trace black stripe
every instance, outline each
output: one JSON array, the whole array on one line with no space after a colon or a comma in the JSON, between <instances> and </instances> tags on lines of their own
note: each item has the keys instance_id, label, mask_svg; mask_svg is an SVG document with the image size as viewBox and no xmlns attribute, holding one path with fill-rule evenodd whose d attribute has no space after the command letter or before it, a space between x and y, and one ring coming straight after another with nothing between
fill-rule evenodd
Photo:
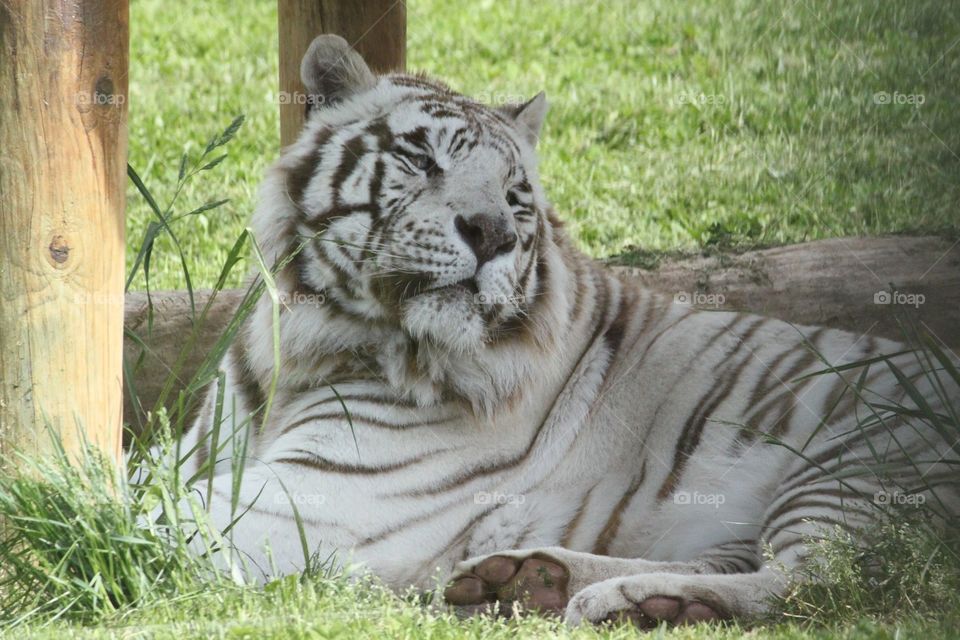
<instances>
[{"instance_id":1,"label":"black stripe","mask_svg":"<svg viewBox=\"0 0 960 640\"><path fill-rule=\"evenodd\" d=\"M373 121L366 129L367 133L377 138L378 146L381 151L388 151L393 147L394 141L393 133L383 116Z\"/></svg>"},{"instance_id":2,"label":"black stripe","mask_svg":"<svg viewBox=\"0 0 960 640\"><path fill-rule=\"evenodd\" d=\"M382 196L382 189L385 171L385 164L382 158L377 158L374 166L373 175L370 181L369 196L369 211L375 220L381 215L381 209L379 203ZM371 232L374 230L371 224Z\"/></svg>"},{"instance_id":3,"label":"black stripe","mask_svg":"<svg viewBox=\"0 0 960 640\"><path fill-rule=\"evenodd\" d=\"M851 533L855 533L859 531L859 527L848 524L846 521L821 515L810 515L793 518L776 527L768 527L773 531L765 531L764 536L768 543L773 545L773 541L779 536L783 534L791 534L803 536L808 535L806 531L798 531L793 528L803 525L810 530L810 534L814 534L816 531L830 529L837 527Z\"/></svg>"},{"instance_id":4,"label":"black stripe","mask_svg":"<svg viewBox=\"0 0 960 640\"><path fill-rule=\"evenodd\" d=\"M792 513L814 508L821 509L828 509L838 512L842 515L857 515L871 517L878 515L875 510L872 510L868 507L858 507L840 502L832 502L821 499L796 500L792 498L784 503L772 514L766 517L763 527L777 529L776 521ZM814 492L815 496L820 494Z\"/></svg>"},{"instance_id":5,"label":"black stripe","mask_svg":"<svg viewBox=\"0 0 960 640\"><path fill-rule=\"evenodd\" d=\"M304 458L286 457L274 460L270 464L277 463L296 465L318 471L350 475L372 475L391 472L407 468L420 463L429 458L449 450L448 448L432 451L401 461L374 466L370 465L351 465L329 460L309 451L301 450L293 453L303 454Z\"/></svg>"},{"instance_id":6,"label":"black stripe","mask_svg":"<svg viewBox=\"0 0 960 640\"><path fill-rule=\"evenodd\" d=\"M778 545L772 545L771 548L773 556L778 556L786 550L798 545L802 545L806 546L807 541L804 536L795 536L795 538L787 542L782 542ZM804 558L805 554L801 553L801 562Z\"/></svg>"},{"instance_id":7,"label":"black stripe","mask_svg":"<svg viewBox=\"0 0 960 640\"><path fill-rule=\"evenodd\" d=\"M322 161L324 150L334 133L332 129L325 128L318 131L314 139L314 149L294 167L288 171L285 182L287 191L292 202L303 211L303 195L317 168Z\"/></svg>"},{"instance_id":8,"label":"black stripe","mask_svg":"<svg viewBox=\"0 0 960 640\"><path fill-rule=\"evenodd\" d=\"M785 412L779 411L785 403L789 403L808 385L817 378L809 378L796 384L792 388L788 386L794 378L807 371L817 360L816 354L807 345L798 345L790 353L799 348L803 348L805 353L798 358L777 382L781 387L781 391L759 406L746 421L747 428L741 430L738 436L738 441L745 443L750 443L762 432L768 433L776 437L780 437L786 434L789 428L789 423L795 403L790 405ZM815 347L817 341L827 329L819 328L806 339L809 343ZM780 413L772 424L766 425L763 423L774 410Z\"/></svg>"},{"instance_id":9,"label":"black stripe","mask_svg":"<svg viewBox=\"0 0 960 640\"><path fill-rule=\"evenodd\" d=\"M698 445L707 420L721 403L729 398L730 392L739 381L739 377L745 367L752 361L753 356L752 351L744 356L732 371L725 371L718 377L718 381L711 389L706 396L697 403L698 407L687 421L675 448L673 466L657 493L657 498L661 502L671 495L680 480L687 463ZM756 331L767 322L767 318L758 318L744 333L733 350L727 357L733 357L745 346Z\"/></svg>"},{"instance_id":10,"label":"black stripe","mask_svg":"<svg viewBox=\"0 0 960 640\"><path fill-rule=\"evenodd\" d=\"M569 548L571 540L584 514L588 508L590 499L593 492L597 485L595 483L583 496L579 505L572 518L569 520L559 541L559 546Z\"/></svg>"},{"instance_id":11,"label":"black stripe","mask_svg":"<svg viewBox=\"0 0 960 640\"><path fill-rule=\"evenodd\" d=\"M617 353L623 341L627 327L635 309L636 305L636 293L631 289L626 289L622 294L618 303L619 308L617 315L604 333L602 339L606 344L608 350L612 355Z\"/></svg>"},{"instance_id":12,"label":"black stripe","mask_svg":"<svg viewBox=\"0 0 960 640\"><path fill-rule=\"evenodd\" d=\"M343 147L340 162L333 176L331 184L333 195L333 201L336 206L343 206L344 204L341 199L341 192L343 185L353 172L360 161L360 157L367 152L367 146L362 135L357 135L349 140Z\"/></svg>"},{"instance_id":13,"label":"black stripe","mask_svg":"<svg viewBox=\"0 0 960 640\"><path fill-rule=\"evenodd\" d=\"M594 545L592 553L602 555L608 555L610 545L615 538L620 526L623 513L627 510L630 503L643 484L646 477L646 460L643 461L639 475L633 478L627 489L615 505L606 523L599 533Z\"/></svg>"},{"instance_id":14,"label":"black stripe","mask_svg":"<svg viewBox=\"0 0 960 640\"><path fill-rule=\"evenodd\" d=\"M432 151L428 138L428 128L421 126L407 132L401 133L396 136L417 149L417 150L429 153Z\"/></svg>"},{"instance_id":15,"label":"black stripe","mask_svg":"<svg viewBox=\"0 0 960 640\"><path fill-rule=\"evenodd\" d=\"M450 423L454 419L442 420L432 420L416 421L405 423L395 423L368 416L357 415L350 410L349 415L349 423L356 425L364 425L392 430L401 431L420 427L439 426ZM341 411L315 414L297 420L284 427L279 435L283 435L296 429L317 421L326 420L338 420L347 423L348 414Z\"/></svg>"}]
</instances>

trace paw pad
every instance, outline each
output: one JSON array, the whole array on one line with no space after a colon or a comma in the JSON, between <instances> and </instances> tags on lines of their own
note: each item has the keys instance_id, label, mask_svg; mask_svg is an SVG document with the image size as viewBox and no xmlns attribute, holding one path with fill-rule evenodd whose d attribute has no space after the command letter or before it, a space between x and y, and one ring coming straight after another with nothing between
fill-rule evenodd
<instances>
[{"instance_id":1,"label":"paw pad","mask_svg":"<svg viewBox=\"0 0 960 640\"><path fill-rule=\"evenodd\" d=\"M545 557L512 558L504 556L492 556L480 562L469 574L458 577L445 588L444 597L448 603L462 607L474 608L481 605L480 611L490 611L494 603L500 603L500 613L512 613L512 603L521 603L524 608L545 613L562 613L568 601L567 586L570 573L560 564Z\"/></svg>"},{"instance_id":2,"label":"paw pad","mask_svg":"<svg viewBox=\"0 0 960 640\"><path fill-rule=\"evenodd\" d=\"M701 622L710 622L724 620L726 616L721 615L715 608L698 601L685 601L679 598L663 596L652 596L638 603L635 607L614 612L607 616L602 622L609 623L630 623L642 629L651 629L663 622L673 625L695 624Z\"/></svg>"}]
</instances>

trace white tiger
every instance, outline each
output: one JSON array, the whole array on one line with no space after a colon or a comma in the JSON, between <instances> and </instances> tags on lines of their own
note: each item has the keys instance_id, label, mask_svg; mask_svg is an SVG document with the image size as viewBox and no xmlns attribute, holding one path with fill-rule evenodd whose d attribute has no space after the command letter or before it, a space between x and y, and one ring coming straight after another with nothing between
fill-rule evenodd
<instances>
[{"instance_id":1,"label":"white tiger","mask_svg":"<svg viewBox=\"0 0 960 640\"><path fill-rule=\"evenodd\" d=\"M343 39L328 35L316 38L302 62L302 80L315 99L303 131L269 172L252 225L281 292L279 378L266 420L263 416L274 369L271 299L265 294L222 363L224 386L211 389L201 415L184 442L198 451L187 464L193 471L217 459L212 494L205 497L216 524L223 527L245 511L230 533L233 543L263 576L301 570L305 560L296 520L302 520L308 549L334 550L396 587L432 587L438 575L451 578L444 595L451 604L481 608L521 600L528 606L562 614L571 623L626 618L645 626L762 614L806 556L804 538L830 526L856 530L877 516L869 497L892 487L873 476L833 477L842 467L884 459L905 491L940 483L946 500L956 506L956 443L893 418L870 433L873 454L854 420L864 406L839 375L801 377L825 367L806 342L834 365L903 350L897 343L743 314L695 311L621 279L574 249L543 194L534 149L547 108L543 93L521 105L493 109L418 75L374 75ZM881 365L869 370L865 385L881 396L903 399L889 370ZM943 399L925 386L916 357L906 353L895 358L938 409ZM242 479L233 478L235 442L250 440ZM235 480L241 495L231 508Z\"/></svg>"}]
</instances>

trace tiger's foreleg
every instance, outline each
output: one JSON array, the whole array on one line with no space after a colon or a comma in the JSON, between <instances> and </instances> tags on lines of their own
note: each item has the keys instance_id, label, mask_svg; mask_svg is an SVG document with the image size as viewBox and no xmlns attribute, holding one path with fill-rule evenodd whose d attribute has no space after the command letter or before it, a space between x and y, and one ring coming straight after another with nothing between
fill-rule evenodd
<instances>
[{"instance_id":1,"label":"tiger's foreleg","mask_svg":"<svg viewBox=\"0 0 960 640\"><path fill-rule=\"evenodd\" d=\"M578 623L584 618L600 623L607 616L583 615L578 607L593 602L609 588L618 591L622 582L638 582L671 583L675 588L667 588L663 594L654 594L635 605L626 605L615 597L601 599L613 606L607 613L614 617L623 616L641 624L644 618L678 620L718 619L727 616L726 608L717 604L711 605L697 598L683 598L678 590L684 581L695 584L712 574L735 573L741 578L761 566L755 542L735 542L716 546L693 561L677 562L650 561L638 558L618 558L553 547L502 552L471 559L458 564L444 594L447 602L464 608L468 612L491 610L497 602L500 613L510 613L516 602L528 609L563 615L571 622Z\"/></svg>"},{"instance_id":2,"label":"tiger's foreleg","mask_svg":"<svg viewBox=\"0 0 960 640\"><path fill-rule=\"evenodd\" d=\"M788 583L787 575L778 568L764 566L760 571L742 574L721 574L693 576L668 573L658 573L612 578L592 585L576 593L565 606L564 619L569 624L593 623L597 624L609 621L628 621L642 628L651 628L663 623L673 625L733 619L754 619L768 612L774 596L782 593Z\"/></svg>"},{"instance_id":3,"label":"tiger's foreleg","mask_svg":"<svg viewBox=\"0 0 960 640\"><path fill-rule=\"evenodd\" d=\"M615 558L553 547L503 552L468 560L458 564L444 595L449 603L482 611L498 608L501 613L511 613L516 603L526 608L561 615L571 624L625 620L647 629L663 622L677 624L730 619L755 619L770 611L777 595L783 595L796 571L808 558L807 539L821 537L832 525L853 531L865 527L875 516L861 497L840 504L810 499L812 489L825 494L832 490L811 482L786 492L771 504L762 522L760 540L733 540L703 551L695 560L684 562L657 562L636 558ZM774 554L764 563L763 548Z\"/></svg>"}]
</instances>

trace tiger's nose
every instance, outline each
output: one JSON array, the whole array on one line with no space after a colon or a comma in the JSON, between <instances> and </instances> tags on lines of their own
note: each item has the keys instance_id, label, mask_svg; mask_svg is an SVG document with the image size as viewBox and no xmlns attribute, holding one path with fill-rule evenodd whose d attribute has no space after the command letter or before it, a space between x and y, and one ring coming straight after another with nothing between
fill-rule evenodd
<instances>
[{"instance_id":1,"label":"tiger's nose","mask_svg":"<svg viewBox=\"0 0 960 640\"><path fill-rule=\"evenodd\" d=\"M460 236L474 253L477 259L477 268L498 255L510 252L515 246L517 242L517 234L509 228L509 223L503 215L491 215L483 213L476 213L466 217L457 214L455 221L455 227Z\"/></svg>"}]
</instances>

